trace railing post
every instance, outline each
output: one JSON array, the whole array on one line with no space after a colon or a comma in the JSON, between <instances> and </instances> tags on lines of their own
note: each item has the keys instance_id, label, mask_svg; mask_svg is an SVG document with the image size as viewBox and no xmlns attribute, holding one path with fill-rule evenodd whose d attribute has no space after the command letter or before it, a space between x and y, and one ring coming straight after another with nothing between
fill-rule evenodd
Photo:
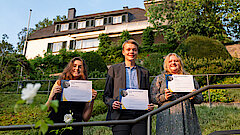
<instances>
[{"instance_id":1,"label":"railing post","mask_svg":"<svg viewBox=\"0 0 240 135\"><path fill-rule=\"evenodd\" d=\"M50 87L50 81L49 79L48 88L48 92L47 92L49 96L50 91L49 93Z\"/></svg>"},{"instance_id":2,"label":"railing post","mask_svg":"<svg viewBox=\"0 0 240 135\"><path fill-rule=\"evenodd\" d=\"M147 135L151 135L151 115L148 115L147 124Z\"/></svg>"},{"instance_id":3,"label":"railing post","mask_svg":"<svg viewBox=\"0 0 240 135\"><path fill-rule=\"evenodd\" d=\"M208 89L208 93L209 101L209 107L211 107L211 96L210 89ZM207 73L207 85L209 85L209 75Z\"/></svg>"},{"instance_id":4,"label":"railing post","mask_svg":"<svg viewBox=\"0 0 240 135\"><path fill-rule=\"evenodd\" d=\"M17 81L17 92L16 92L18 95L19 87L19 81Z\"/></svg>"}]
</instances>

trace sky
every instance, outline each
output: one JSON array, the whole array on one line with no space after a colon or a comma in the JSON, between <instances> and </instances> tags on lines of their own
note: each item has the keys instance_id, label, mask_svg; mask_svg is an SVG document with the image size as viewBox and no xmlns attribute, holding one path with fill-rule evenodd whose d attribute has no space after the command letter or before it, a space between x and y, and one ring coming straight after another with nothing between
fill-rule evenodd
<instances>
[{"instance_id":1,"label":"sky","mask_svg":"<svg viewBox=\"0 0 240 135\"><path fill-rule=\"evenodd\" d=\"M138 7L144 9L144 0L0 0L1 5L0 12L0 19L1 17L0 26L0 35L2 40L2 34L7 34L9 38L7 41L17 48L18 37L17 33L18 34L23 28L28 26L28 22L30 14L30 9L32 9L30 20L30 24L29 28L35 28L35 24L41 21L45 18L52 20L54 18L58 15L62 16L65 15L67 16L69 8L76 8L76 16L84 15L103 12L123 9L124 6L128 6L128 8L133 8Z\"/></svg>"}]
</instances>

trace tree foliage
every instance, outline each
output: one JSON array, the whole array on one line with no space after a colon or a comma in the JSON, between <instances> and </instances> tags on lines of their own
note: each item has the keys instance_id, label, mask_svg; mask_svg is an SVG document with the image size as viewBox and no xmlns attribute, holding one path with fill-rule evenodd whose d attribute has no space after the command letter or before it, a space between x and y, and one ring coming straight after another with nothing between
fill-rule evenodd
<instances>
[{"instance_id":1,"label":"tree foliage","mask_svg":"<svg viewBox=\"0 0 240 135\"><path fill-rule=\"evenodd\" d=\"M22 53L20 54L24 53L21 51L23 51L24 43L26 39L27 29L25 26L22 30L22 31L19 32L18 35L19 42L17 42L17 52ZM30 28L28 32L29 36L30 35L35 31L33 28Z\"/></svg>"},{"instance_id":2,"label":"tree foliage","mask_svg":"<svg viewBox=\"0 0 240 135\"><path fill-rule=\"evenodd\" d=\"M35 24L35 28L36 26L35 30L39 30L46 27L50 26L54 24L54 22L59 22L64 20L68 20L67 19L65 15L61 17L59 14L58 17L57 15L54 19L53 17L53 20L47 19L49 18L44 18L43 20L38 22L38 24Z\"/></svg>"},{"instance_id":3,"label":"tree foliage","mask_svg":"<svg viewBox=\"0 0 240 135\"><path fill-rule=\"evenodd\" d=\"M124 30L123 31L120 36L120 45L122 45L125 41L130 39L131 37L130 33L128 32L130 31Z\"/></svg>"},{"instance_id":4,"label":"tree foliage","mask_svg":"<svg viewBox=\"0 0 240 135\"><path fill-rule=\"evenodd\" d=\"M35 23L35 28L29 28L28 34L30 35L36 31L46 27L50 26L54 24L54 22L58 22L62 21L67 20L66 16L65 15L61 16L59 15L57 16L51 20L47 18L45 18L41 21L39 21L36 25ZM19 53L23 53L22 50L23 52L24 43L26 39L27 29L25 26L18 34L19 43L18 41L17 46L17 50Z\"/></svg>"},{"instance_id":5,"label":"tree foliage","mask_svg":"<svg viewBox=\"0 0 240 135\"><path fill-rule=\"evenodd\" d=\"M143 30L142 39L142 45L141 43L142 47L142 50L146 51L150 51L152 46L153 46L154 42L154 35L153 28L149 27L147 27L147 28Z\"/></svg>"},{"instance_id":6,"label":"tree foliage","mask_svg":"<svg viewBox=\"0 0 240 135\"><path fill-rule=\"evenodd\" d=\"M240 16L239 11L240 9L238 0L228 0L224 1L214 0L191 0L169 1L165 0L160 3L151 5L147 11L147 15L149 18L149 22L153 24L154 28L162 31L165 39L167 41L170 43L180 43L190 35L201 35L214 38L224 42L228 41L229 39L226 35L231 36L239 39L239 26Z\"/></svg>"},{"instance_id":7,"label":"tree foliage","mask_svg":"<svg viewBox=\"0 0 240 135\"><path fill-rule=\"evenodd\" d=\"M207 58L211 59L220 58L226 59L231 58L231 56L224 45L220 42L214 39L213 39L203 36L194 35L189 37L181 44L180 44L176 50L177 54L181 53L184 55L196 58Z\"/></svg>"},{"instance_id":8,"label":"tree foliage","mask_svg":"<svg viewBox=\"0 0 240 135\"><path fill-rule=\"evenodd\" d=\"M99 35L98 40L100 41L97 52L104 60L106 64L107 63L110 61L109 56L109 49L112 42L111 41L108 35L103 33Z\"/></svg>"}]
</instances>

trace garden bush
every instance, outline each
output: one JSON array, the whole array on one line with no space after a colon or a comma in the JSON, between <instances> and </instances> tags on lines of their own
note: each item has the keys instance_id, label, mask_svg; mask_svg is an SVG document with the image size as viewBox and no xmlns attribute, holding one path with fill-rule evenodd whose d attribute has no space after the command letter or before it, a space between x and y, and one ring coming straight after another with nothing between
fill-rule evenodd
<instances>
[{"instance_id":1,"label":"garden bush","mask_svg":"<svg viewBox=\"0 0 240 135\"><path fill-rule=\"evenodd\" d=\"M211 59L205 58L198 59L191 57L182 56L182 59L184 64L185 70L191 74L195 75L196 74L215 74L234 73L239 73L240 69L240 63L238 59L226 59L226 60L222 58ZM209 76L210 84L216 83L217 81L222 79L226 77L226 76ZM198 81L201 87L201 85L205 85L207 84L206 79L206 77L197 77L197 81Z\"/></svg>"},{"instance_id":2,"label":"garden bush","mask_svg":"<svg viewBox=\"0 0 240 135\"><path fill-rule=\"evenodd\" d=\"M105 63L104 62L104 61L100 55L95 52L91 51L92 52L87 52L82 54L81 57L85 60L88 67L88 73L92 73L90 72L96 71L105 72L107 69L107 67Z\"/></svg>"},{"instance_id":3,"label":"garden bush","mask_svg":"<svg viewBox=\"0 0 240 135\"><path fill-rule=\"evenodd\" d=\"M147 54L147 58L146 56L143 60L142 66L148 69L151 76L152 75L156 75L160 74L163 69L162 67L164 59L163 61L163 55L158 53L152 53L148 55Z\"/></svg>"},{"instance_id":4,"label":"garden bush","mask_svg":"<svg viewBox=\"0 0 240 135\"><path fill-rule=\"evenodd\" d=\"M234 99L230 98L228 94L227 95L227 90L223 89L216 89L218 90L214 89L210 89L210 101L213 102L224 102L226 103L234 101L232 100ZM207 102L209 101L208 90L203 92L202 91L203 98L204 96L204 101Z\"/></svg>"},{"instance_id":5,"label":"garden bush","mask_svg":"<svg viewBox=\"0 0 240 135\"><path fill-rule=\"evenodd\" d=\"M95 100L94 102L94 106L92 114L92 116L95 116L106 113L107 111L107 107L103 101L101 100Z\"/></svg>"},{"instance_id":6,"label":"garden bush","mask_svg":"<svg viewBox=\"0 0 240 135\"><path fill-rule=\"evenodd\" d=\"M190 56L196 58L207 58L211 59L220 58L226 59L231 58L231 56L228 52L225 47L221 42L214 39L209 38L204 36L195 35L189 37L181 44L180 44L176 50L177 53L185 54L188 56Z\"/></svg>"},{"instance_id":7,"label":"garden bush","mask_svg":"<svg viewBox=\"0 0 240 135\"><path fill-rule=\"evenodd\" d=\"M220 89L215 90L211 89L210 92L211 98L210 96L211 102L230 102L234 101L236 102L240 101L240 94L238 89L224 89L218 90ZM234 77L228 77L224 79L217 82L216 85L231 84L239 84L240 82L240 77L236 76L232 76ZM206 92L203 92L204 99L207 103L209 100L208 91L204 91Z\"/></svg>"}]
</instances>

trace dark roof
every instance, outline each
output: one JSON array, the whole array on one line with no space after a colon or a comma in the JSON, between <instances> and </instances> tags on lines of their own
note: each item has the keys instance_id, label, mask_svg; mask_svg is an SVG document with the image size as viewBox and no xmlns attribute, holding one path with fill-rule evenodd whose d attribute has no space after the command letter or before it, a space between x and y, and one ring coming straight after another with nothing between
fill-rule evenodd
<instances>
[{"instance_id":1,"label":"dark roof","mask_svg":"<svg viewBox=\"0 0 240 135\"><path fill-rule=\"evenodd\" d=\"M73 19L55 23L56 24L69 22L73 21L86 19L98 17L112 16L127 13L131 14L131 20L130 18L129 22L134 22L138 21L147 20L147 17L145 17L146 10L139 8L131 8L129 9L117 10L113 11L98 13L86 15L78 16ZM45 28L43 28L35 32L29 36L28 40L32 40L37 39L49 37L60 36L71 34L94 31L100 30L104 30L105 26L92 27L81 29L71 30L59 32L55 33L55 26L53 25Z\"/></svg>"}]
</instances>

